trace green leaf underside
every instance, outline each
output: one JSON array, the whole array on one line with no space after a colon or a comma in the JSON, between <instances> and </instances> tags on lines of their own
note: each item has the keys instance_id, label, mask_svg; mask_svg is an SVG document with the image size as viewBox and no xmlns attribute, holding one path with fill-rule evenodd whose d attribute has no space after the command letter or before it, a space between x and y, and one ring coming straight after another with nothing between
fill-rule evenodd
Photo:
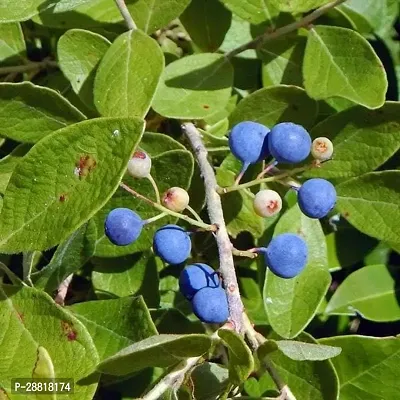
<instances>
[{"instance_id":1,"label":"green leaf underside","mask_svg":"<svg viewBox=\"0 0 400 400\"><path fill-rule=\"evenodd\" d=\"M55 304L49 296L33 288L22 287L18 288L5 285L0 290L0 322L3 327L0 337L0 349L2 356L0 362L0 386L13 398L10 385L11 379L16 377L69 378L74 379L74 394L70 394L67 398L77 400L91 400L97 387L97 382L82 387L77 382L88 375L94 368L98 361L97 351L89 334L83 325L73 316ZM36 395L22 395L25 400L36 400ZM23 398L19 395L14 398Z\"/></svg>"},{"instance_id":2,"label":"green leaf underside","mask_svg":"<svg viewBox=\"0 0 400 400\"><path fill-rule=\"evenodd\" d=\"M79 29L73 29L66 32L59 40L57 46L57 52L60 68L64 74L69 80L75 93L79 95L84 102L89 106L94 106L93 93L94 78L97 67L102 58L110 46L110 42L102 36L92 32Z\"/></svg>"},{"instance_id":3,"label":"green leaf underside","mask_svg":"<svg viewBox=\"0 0 400 400\"><path fill-rule=\"evenodd\" d=\"M126 347L153 335L157 335L157 331L152 321L148 310L142 297L125 297L125 298L106 300L100 300L74 304L68 308L86 327L91 336L98 351L100 360L101 361L111 356Z\"/></svg>"},{"instance_id":4,"label":"green leaf underside","mask_svg":"<svg viewBox=\"0 0 400 400\"><path fill-rule=\"evenodd\" d=\"M251 351L242 337L230 330L222 329L217 332L218 334L228 348L229 362L229 378L232 383L236 385L242 384L248 377L254 368L254 360Z\"/></svg>"},{"instance_id":5,"label":"green leaf underside","mask_svg":"<svg viewBox=\"0 0 400 400\"><path fill-rule=\"evenodd\" d=\"M324 99L335 96L344 97L368 108L377 108L383 105L388 83L383 65L369 43L357 32L344 28L324 26L317 26L309 31L309 35L305 52L303 69L304 83L307 93L314 99Z\"/></svg>"},{"instance_id":6,"label":"green leaf underside","mask_svg":"<svg viewBox=\"0 0 400 400\"><path fill-rule=\"evenodd\" d=\"M22 83L0 83L0 135L18 141L32 143L36 142L52 132L85 119L84 115L57 92L51 89L34 85L29 82Z\"/></svg>"},{"instance_id":7,"label":"green leaf underside","mask_svg":"<svg viewBox=\"0 0 400 400\"><path fill-rule=\"evenodd\" d=\"M99 371L112 375L126 375L150 366L167 367L177 363L188 357L199 356L206 352L211 347L211 339L209 336L200 334L184 335L169 335L164 334L153 336L136 343L122 350L113 356L105 360L97 366Z\"/></svg>"},{"instance_id":8,"label":"green leaf underside","mask_svg":"<svg viewBox=\"0 0 400 400\"><path fill-rule=\"evenodd\" d=\"M396 284L396 279L397 272L395 268L391 268L384 265L370 265L358 270L347 277L335 292L329 302L325 310L326 314L337 314L354 315L359 314L364 318L379 322L400 320L400 307L398 301L400 289Z\"/></svg>"},{"instance_id":9,"label":"green leaf underside","mask_svg":"<svg viewBox=\"0 0 400 400\"><path fill-rule=\"evenodd\" d=\"M323 136L328 137L333 141L334 147L333 159L321 165L321 168L316 168L306 172L304 176L311 177L336 178L346 178L363 174L374 170L386 161L400 149L400 104L388 101L383 107L377 110L369 110L362 107L354 107L339 113L328 118L313 128L310 134L314 138Z\"/></svg>"},{"instance_id":10,"label":"green leaf underside","mask_svg":"<svg viewBox=\"0 0 400 400\"><path fill-rule=\"evenodd\" d=\"M346 219L361 232L381 240L390 241L400 244L400 227L398 223L400 215L399 209L400 203L400 188L398 184L400 177L400 171L389 171L369 173L349 180L340 184L336 187L338 195L337 208Z\"/></svg>"},{"instance_id":11,"label":"green leaf underside","mask_svg":"<svg viewBox=\"0 0 400 400\"><path fill-rule=\"evenodd\" d=\"M230 63L220 54L215 54L205 53L203 54L192 55L173 62L166 67L152 105L155 111L166 117L181 119L202 119L224 108L227 104L230 98L233 81L233 69Z\"/></svg>"},{"instance_id":12,"label":"green leaf underside","mask_svg":"<svg viewBox=\"0 0 400 400\"><path fill-rule=\"evenodd\" d=\"M282 340L278 341L275 341L280 351L282 351L285 355L293 360L302 361L308 360L311 361L320 361L335 357L340 354L341 350L339 347L329 346L302 342L290 340Z\"/></svg>"},{"instance_id":13,"label":"green leaf underside","mask_svg":"<svg viewBox=\"0 0 400 400\"><path fill-rule=\"evenodd\" d=\"M106 52L99 65L94 82L94 98L96 107L103 116L133 116L144 117L147 113L153 100L164 66L164 56L157 42L139 30L132 30L124 33L117 38Z\"/></svg>"},{"instance_id":14,"label":"green leaf underside","mask_svg":"<svg viewBox=\"0 0 400 400\"><path fill-rule=\"evenodd\" d=\"M100 118L82 122L60 130L45 138L32 148L15 169L6 190L3 207L0 216L0 249L4 252L15 252L46 249L58 244L92 216L106 203L118 186L120 179L126 168L127 163L141 137L143 130L143 121L138 119ZM18 215L13 211L18 208Z\"/></svg>"},{"instance_id":15,"label":"green leaf underside","mask_svg":"<svg viewBox=\"0 0 400 400\"><path fill-rule=\"evenodd\" d=\"M329 0L289 0L291 1L285 0L271 0L271 3L277 7L280 11L287 12L295 14L297 13L306 12L319 7L329 2Z\"/></svg>"},{"instance_id":16,"label":"green leaf underside","mask_svg":"<svg viewBox=\"0 0 400 400\"><path fill-rule=\"evenodd\" d=\"M341 347L342 351L340 355L332 359L333 363L338 375L340 383L340 400L363 400L367 398L373 400L387 399L396 398L400 390L400 382L396 373L400 360L400 338L396 337L378 338L355 336L350 336L336 337L318 340L322 344Z\"/></svg>"},{"instance_id":17,"label":"green leaf underside","mask_svg":"<svg viewBox=\"0 0 400 400\"><path fill-rule=\"evenodd\" d=\"M151 173L157 184L161 194L171 187L176 186L188 189L193 174L194 162L192 154L186 150L180 143L165 135L154 133L146 133L140 143L139 148L147 152L152 157L152 166ZM108 212L117 207L126 207L136 211L144 220L160 213L150 205L134 197L123 189L119 188L105 206L96 215L94 219L96 223L98 236L97 238L95 255L99 257L116 257L147 250L151 247L153 236L156 230L167 223L174 223L178 220L174 217L165 217L144 227L140 236L133 244L123 247L112 244L104 234L104 221ZM146 179L135 179L125 174L123 182L149 198L156 200L154 190L150 182Z\"/></svg>"},{"instance_id":18,"label":"green leaf underside","mask_svg":"<svg viewBox=\"0 0 400 400\"><path fill-rule=\"evenodd\" d=\"M337 400L339 393L339 385L338 378L331 360L318 361L301 361L293 360L287 357L281 352L276 351L269 354L269 358L281 378L288 386L297 399L306 400ZM313 344L318 344L309 334L302 332L298 338L299 341ZM272 388L276 387L269 376L266 380L270 382L269 387ZM332 346L341 347L336 344L332 344ZM331 345L329 342L325 344ZM334 360L339 357L331 359Z\"/></svg>"},{"instance_id":19,"label":"green leaf underside","mask_svg":"<svg viewBox=\"0 0 400 400\"><path fill-rule=\"evenodd\" d=\"M267 269L263 295L265 308L267 313L269 322L276 333L285 338L294 338L305 328L314 316L327 291L331 281L331 277L327 269L327 249L324 235L319 221L311 219L302 214L297 205L290 209L281 217L274 231L274 236L289 232L301 235L305 239L308 249L308 259L307 266L297 277L290 279L284 279L277 276Z\"/></svg>"},{"instance_id":20,"label":"green leaf underside","mask_svg":"<svg viewBox=\"0 0 400 400\"><path fill-rule=\"evenodd\" d=\"M242 121L252 121L261 123L271 128L277 123L290 121L308 127L312 127L317 115L317 103L307 96L306 92L303 89L293 86L278 85L273 87L260 89L248 96L239 103L229 118L231 127Z\"/></svg>"}]
</instances>

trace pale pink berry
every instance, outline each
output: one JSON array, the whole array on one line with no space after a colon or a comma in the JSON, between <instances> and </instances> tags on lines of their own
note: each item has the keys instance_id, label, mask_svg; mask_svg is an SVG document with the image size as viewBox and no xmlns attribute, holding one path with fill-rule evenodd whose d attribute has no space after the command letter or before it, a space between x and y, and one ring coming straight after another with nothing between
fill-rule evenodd
<instances>
[{"instance_id":1,"label":"pale pink berry","mask_svg":"<svg viewBox=\"0 0 400 400\"><path fill-rule=\"evenodd\" d=\"M262 217L271 217L279 213L282 208L282 200L280 196L276 191L272 190L260 190L256 195L254 199L253 204L254 210L256 214Z\"/></svg>"},{"instance_id":2,"label":"pale pink berry","mask_svg":"<svg viewBox=\"0 0 400 400\"><path fill-rule=\"evenodd\" d=\"M151 159L148 154L143 151L139 150L134 153L128 164L127 168L130 175L136 178L144 178L149 176L151 168L152 162L151 164Z\"/></svg>"},{"instance_id":3,"label":"pale pink berry","mask_svg":"<svg viewBox=\"0 0 400 400\"><path fill-rule=\"evenodd\" d=\"M188 206L189 202L189 196L186 190L182 188L178 187L172 187L165 192L162 197L162 202L164 206L170 210L178 212L182 211Z\"/></svg>"},{"instance_id":4,"label":"pale pink berry","mask_svg":"<svg viewBox=\"0 0 400 400\"><path fill-rule=\"evenodd\" d=\"M333 143L328 138L324 137L318 137L313 141L311 151L312 155L316 160L323 161L329 160L332 156L333 152Z\"/></svg>"}]
</instances>

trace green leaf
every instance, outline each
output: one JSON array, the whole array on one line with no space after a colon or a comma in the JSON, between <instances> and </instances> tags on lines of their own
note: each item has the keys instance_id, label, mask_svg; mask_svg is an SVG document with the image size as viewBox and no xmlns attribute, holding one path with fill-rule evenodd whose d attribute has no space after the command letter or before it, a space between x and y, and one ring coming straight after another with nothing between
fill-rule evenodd
<instances>
[{"instance_id":1,"label":"green leaf","mask_svg":"<svg viewBox=\"0 0 400 400\"><path fill-rule=\"evenodd\" d=\"M314 137L327 136L333 141L334 147L333 159L321 165L321 168L316 168L306 172L304 176L311 177L336 178L346 178L359 175L376 169L396 153L400 148L400 104L388 101L383 107L377 110L369 110L362 107L354 107L336 114L326 119L315 127L310 134Z\"/></svg>"},{"instance_id":2,"label":"green leaf","mask_svg":"<svg viewBox=\"0 0 400 400\"><path fill-rule=\"evenodd\" d=\"M17 164L19 163L22 158L30 149L32 145L26 144L21 144L16 147L13 151L6 156L0 160L0 193L4 193L12 173Z\"/></svg>"},{"instance_id":3,"label":"green leaf","mask_svg":"<svg viewBox=\"0 0 400 400\"><path fill-rule=\"evenodd\" d=\"M296 205L288 210L281 218L275 228L274 235L290 232L301 235L306 241L308 249L308 262L306 267L298 277L290 279L284 279L275 275L267 268L263 294L265 307L268 316L269 322L276 333L285 338L294 338L307 326L314 316L327 291L331 281L330 275L327 269L327 250L324 235L319 220L311 219L305 216Z\"/></svg>"},{"instance_id":4,"label":"green leaf","mask_svg":"<svg viewBox=\"0 0 400 400\"><path fill-rule=\"evenodd\" d=\"M94 107L93 90L95 75L98 65L110 46L110 42L102 36L89 31L78 29L73 29L68 31L60 37L57 46L57 51L60 69L69 80L75 93L78 94L84 103L89 106Z\"/></svg>"},{"instance_id":5,"label":"green leaf","mask_svg":"<svg viewBox=\"0 0 400 400\"><path fill-rule=\"evenodd\" d=\"M320 361L328 359L335 357L340 354L342 348L338 347L324 345L308 343L292 340L277 340L276 343L279 349L284 355L293 360L302 361Z\"/></svg>"},{"instance_id":6,"label":"green leaf","mask_svg":"<svg viewBox=\"0 0 400 400\"><path fill-rule=\"evenodd\" d=\"M194 390L193 396L197 400L217 400L219 396L227 387L229 382L228 379L228 369L216 363L205 362L194 369L191 375L191 378L193 382Z\"/></svg>"},{"instance_id":7,"label":"green leaf","mask_svg":"<svg viewBox=\"0 0 400 400\"><path fill-rule=\"evenodd\" d=\"M304 52L306 44L306 36L295 33L270 42L265 43L258 51L259 56L263 63L262 75L264 87L275 86L280 84L302 86L303 83L302 68Z\"/></svg>"},{"instance_id":8,"label":"green leaf","mask_svg":"<svg viewBox=\"0 0 400 400\"><path fill-rule=\"evenodd\" d=\"M19 23L4 23L0 25L0 35L1 39L0 46L0 62L3 64L9 64L14 65L23 62L26 57L26 51L25 42L21 26Z\"/></svg>"},{"instance_id":9,"label":"green leaf","mask_svg":"<svg viewBox=\"0 0 400 400\"><path fill-rule=\"evenodd\" d=\"M59 243L95 214L108 200L117 188L128 161L141 137L143 129L143 121L138 119L101 118L82 122L60 130L48 136L35 145L16 167L7 187L0 219L0 251L5 252L15 252L47 249Z\"/></svg>"},{"instance_id":10,"label":"green leaf","mask_svg":"<svg viewBox=\"0 0 400 400\"><path fill-rule=\"evenodd\" d=\"M279 14L279 10L268 0L249 0L245 1L239 0L221 0L223 4L235 14L241 18L248 21L252 24L257 25L267 20L272 20Z\"/></svg>"},{"instance_id":11,"label":"green leaf","mask_svg":"<svg viewBox=\"0 0 400 400\"><path fill-rule=\"evenodd\" d=\"M261 123L267 126L271 127L280 122L285 122L290 121L308 127L313 125L317 115L317 103L307 96L306 92L303 89L293 86L278 85L273 87L260 89L248 96L239 103L229 118L231 127L240 122L248 120Z\"/></svg>"},{"instance_id":12,"label":"green leaf","mask_svg":"<svg viewBox=\"0 0 400 400\"><path fill-rule=\"evenodd\" d=\"M127 297L116 299L91 301L75 304L68 308L86 327L91 336L98 351L100 362L126 347L151 336L157 335L157 331L152 321L148 310L145 303L141 297Z\"/></svg>"},{"instance_id":13,"label":"green leaf","mask_svg":"<svg viewBox=\"0 0 400 400\"><path fill-rule=\"evenodd\" d=\"M206 352L211 347L211 340L209 336L201 334L194 334L190 335L159 335L150 337L134 344L120 351L113 356L106 359L97 366L98 371L112 375L127 375L145 368L153 366L164 367L169 367L189 357L200 356Z\"/></svg>"},{"instance_id":14,"label":"green leaf","mask_svg":"<svg viewBox=\"0 0 400 400\"><path fill-rule=\"evenodd\" d=\"M328 251L328 264L331 271L351 266L356 263L362 260L373 248L377 246L378 242L374 239L349 226L350 227L340 228L335 232L330 233L326 236L326 240ZM352 246L348 246L350 242Z\"/></svg>"},{"instance_id":15,"label":"green leaf","mask_svg":"<svg viewBox=\"0 0 400 400\"><path fill-rule=\"evenodd\" d=\"M55 4L50 6L49 9L53 13L58 13L63 12L74 9L82 5L90 2L92 0L58 0Z\"/></svg>"},{"instance_id":16,"label":"green leaf","mask_svg":"<svg viewBox=\"0 0 400 400\"><path fill-rule=\"evenodd\" d=\"M75 272L85 264L95 252L94 243L96 236L96 228L93 222L89 221L76 231L64 242L59 245L49 264L38 272L33 274L31 278L34 283L35 287L42 289L50 294L71 274Z\"/></svg>"},{"instance_id":17,"label":"green leaf","mask_svg":"<svg viewBox=\"0 0 400 400\"><path fill-rule=\"evenodd\" d=\"M9 22L25 21L29 19L33 16L39 13L40 8L45 4L45 0L21 0L17 2L11 2L7 0L0 0L0 23Z\"/></svg>"},{"instance_id":18,"label":"green leaf","mask_svg":"<svg viewBox=\"0 0 400 400\"><path fill-rule=\"evenodd\" d=\"M152 105L155 111L166 117L181 119L203 119L218 111L226 106L230 98L233 81L233 70L231 65L221 54L203 54L191 55L179 60L173 62L166 67L161 81Z\"/></svg>"},{"instance_id":19,"label":"green leaf","mask_svg":"<svg viewBox=\"0 0 400 400\"><path fill-rule=\"evenodd\" d=\"M96 74L94 85L94 94L95 104L100 113L105 116L135 116L144 117L147 113L151 104L164 67L164 56L157 42L139 30L131 30L120 35L113 43L107 51L101 61Z\"/></svg>"},{"instance_id":20,"label":"green leaf","mask_svg":"<svg viewBox=\"0 0 400 400\"><path fill-rule=\"evenodd\" d=\"M218 330L218 334L221 338L228 349L229 365L228 364L229 372L229 380L235 385L241 385L248 377L254 369L254 360L250 349L240 335L230 330L224 329Z\"/></svg>"},{"instance_id":21,"label":"green leaf","mask_svg":"<svg viewBox=\"0 0 400 400\"><path fill-rule=\"evenodd\" d=\"M400 307L398 300L400 289L396 284L397 273L396 268L388 267L384 265L370 265L357 270L347 277L335 292L329 302L325 310L325 314L334 314L355 315L359 314L366 319L379 322L394 321L400 320Z\"/></svg>"},{"instance_id":22,"label":"green leaf","mask_svg":"<svg viewBox=\"0 0 400 400\"><path fill-rule=\"evenodd\" d=\"M374 30L379 36L384 37L391 29L399 11L399 5L398 0L384 0L377 2L374 0L347 0L344 4L340 6L340 10L348 16L355 25L357 30L363 33L369 33Z\"/></svg>"},{"instance_id":23,"label":"green leaf","mask_svg":"<svg viewBox=\"0 0 400 400\"><path fill-rule=\"evenodd\" d=\"M22 83L0 83L0 123L2 128L1 132L2 136L18 141L23 142L34 143L41 139L52 132L85 119L84 115L57 92L51 89L34 85L29 82Z\"/></svg>"},{"instance_id":24,"label":"green leaf","mask_svg":"<svg viewBox=\"0 0 400 400\"><path fill-rule=\"evenodd\" d=\"M252 322L256 325L268 325L268 319L265 310L262 296L259 285L255 279L249 277L241 276L239 279L240 287L240 291L246 312ZM258 259L254 260L254 263L262 263L262 261L259 257Z\"/></svg>"},{"instance_id":25,"label":"green leaf","mask_svg":"<svg viewBox=\"0 0 400 400\"><path fill-rule=\"evenodd\" d=\"M369 173L349 180L343 183L339 184L336 188L338 195L337 208L348 221L359 230L366 234L381 240L396 242L400 243L400 227L397 222L399 217L400 196L399 195L400 189L397 183L400 178L400 171L385 171Z\"/></svg>"},{"instance_id":26,"label":"green leaf","mask_svg":"<svg viewBox=\"0 0 400 400\"><path fill-rule=\"evenodd\" d=\"M324 99L336 96L345 98L371 109L381 107L384 103L388 83L383 65L371 46L361 35L354 31L345 28L325 26L317 26L309 31L303 66L304 85L308 94L315 99ZM342 57L347 53L352 57Z\"/></svg>"},{"instance_id":27,"label":"green leaf","mask_svg":"<svg viewBox=\"0 0 400 400\"><path fill-rule=\"evenodd\" d=\"M89 334L81 322L63 309L55 304L51 298L42 292L32 288L3 285L0 289L0 324L4 327L0 341L0 349L2 356L0 362L0 387L14 399L22 396L11 396L11 379L17 377L31 378L35 377L62 377L75 379L74 394L67 397L78 400L92 400L97 386L97 381L85 386L80 386L77 382L88 375L96 365L98 361L97 351ZM30 400L37 396L27 396L22 398Z\"/></svg>"},{"instance_id":28,"label":"green leaf","mask_svg":"<svg viewBox=\"0 0 400 400\"><path fill-rule=\"evenodd\" d=\"M192 0L189 5L180 17L180 20L194 43L204 52L212 52L217 50L222 43L231 23L231 13L217 0Z\"/></svg>"},{"instance_id":29,"label":"green leaf","mask_svg":"<svg viewBox=\"0 0 400 400\"><path fill-rule=\"evenodd\" d=\"M174 217L166 217L145 226L138 240L130 245L122 247L113 245L105 235L104 230L104 222L107 215L111 210L117 207L126 207L136 211L144 220L154 216L159 213L150 205L134 197L123 189L119 188L108 203L102 208L95 218L98 231L98 237L96 243L96 250L95 255L101 257L113 257L125 255L147 250L151 247L154 234L157 229L168 223L173 223L178 220ZM139 146L145 150L152 158L152 168L151 172L153 177L157 183L161 193L165 192L170 187L177 186L188 190L193 172L194 159L191 153L185 150L179 150L169 151L153 156L153 151L142 142ZM150 182L146 179L135 179L126 174L122 181L131 187L134 187L136 191L154 200L155 196L154 190ZM164 135L159 134L155 134L155 136L159 136L161 141Z\"/></svg>"},{"instance_id":30,"label":"green leaf","mask_svg":"<svg viewBox=\"0 0 400 400\"><path fill-rule=\"evenodd\" d=\"M339 385L338 378L331 360L315 361L304 361L300 362L287 357L282 353L277 351L269 354L269 359L281 378L294 394L295 398L303 400L337 400L339 393ZM310 335L303 332L298 338L299 341L314 344L318 343ZM275 386L269 375L262 384L266 388L268 380L270 382L269 387L274 388ZM337 343L323 343L331 346L342 347ZM332 359L337 360L340 356Z\"/></svg>"},{"instance_id":31,"label":"green leaf","mask_svg":"<svg viewBox=\"0 0 400 400\"><path fill-rule=\"evenodd\" d=\"M332 360L338 375L340 383L340 400L363 400L367 398L373 400L397 398L400 388L400 382L396 373L392 373L398 369L400 353L400 337L375 338L355 335L353 336L348 336L328 338L319 340L320 343L328 345L341 347L342 351L340 355Z\"/></svg>"},{"instance_id":32,"label":"green leaf","mask_svg":"<svg viewBox=\"0 0 400 400\"><path fill-rule=\"evenodd\" d=\"M303 12L306 12L325 4L329 2L329 0L295 0L285 1L275 0L271 0L271 3L281 11L295 14Z\"/></svg>"},{"instance_id":33,"label":"green leaf","mask_svg":"<svg viewBox=\"0 0 400 400\"><path fill-rule=\"evenodd\" d=\"M157 267L157 260L153 254L148 251L143 253L136 253L127 256L115 258L93 258L94 269L92 273L92 282L98 297L103 296L116 296L121 297L141 294L149 307L157 307L159 303L159 281Z\"/></svg>"}]
</instances>

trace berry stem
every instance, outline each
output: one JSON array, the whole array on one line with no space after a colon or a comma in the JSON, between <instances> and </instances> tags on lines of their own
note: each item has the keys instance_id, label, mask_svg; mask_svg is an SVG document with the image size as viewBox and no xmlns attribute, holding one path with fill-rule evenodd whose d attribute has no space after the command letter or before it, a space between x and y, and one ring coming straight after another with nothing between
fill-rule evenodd
<instances>
[{"instance_id":1,"label":"berry stem","mask_svg":"<svg viewBox=\"0 0 400 400\"><path fill-rule=\"evenodd\" d=\"M300 173L306 171L314 166L308 166L296 168L286 172L283 172L277 175L265 178L257 179L248 182L243 184L237 185L233 185L229 187L218 187L217 192L220 194L224 194L235 191L240 190L264 183L280 181L284 179Z\"/></svg>"},{"instance_id":2,"label":"berry stem","mask_svg":"<svg viewBox=\"0 0 400 400\"><path fill-rule=\"evenodd\" d=\"M151 205L162 212L180 219L184 220L192 225L202 228L207 231L216 231L218 228L214 225L207 224L201 221L196 220L189 217L180 213L172 211L148 198L144 196L132 189L127 185L122 182L121 181L120 186L122 188L137 198L142 200Z\"/></svg>"},{"instance_id":3,"label":"berry stem","mask_svg":"<svg viewBox=\"0 0 400 400\"><path fill-rule=\"evenodd\" d=\"M155 192L156 197L157 201L157 203L161 204L160 192L159 191L157 184L151 174L150 173L147 177L147 178L150 182L152 185Z\"/></svg>"},{"instance_id":4,"label":"berry stem","mask_svg":"<svg viewBox=\"0 0 400 400\"><path fill-rule=\"evenodd\" d=\"M115 2L121 14L124 19L127 26L129 30L134 30L138 29L125 3L125 0L115 0Z\"/></svg>"},{"instance_id":5,"label":"berry stem","mask_svg":"<svg viewBox=\"0 0 400 400\"><path fill-rule=\"evenodd\" d=\"M198 213L189 205L187 207L186 205L186 209L199 221L203 221L202 220Z\"/></svg>"},{"instance_id":6,"label":"berry stem","mask_svg":"<svg viewBox=\"0 0 400 400\"><path fill-rule=\"evenodd\" d=\"M320 7L311 13L307 15L303 18L290 24L286 25L275 30L271 32L268 30L250 41L240 46L225 54L226 59L231 59L237 55L249 49L257 49L265 43L281 37L292 32L309 25L315 20L321 16L326 13L331 9L345 2L347 0L334 0Z\"/></svg>"},{"instance_id":7,"label":"berry stem","mask_svg":"<svg viewBox=\"0 0 400 400\"><path fill-rule=\"evenodd\" d=\"M235 248L232 249L232 254L236 256L243 257L251 258L253 259L258 257L257 253L251 251L239 250Z\"/></svg>"},{"instance_id":8,"label":"berry stem","mask_svg":"<svg viewBox=\"0 0 400 400\"><path fill-rule=\"evenodd\" d=\"M200 133L192 122L182 123L182 128L192 147L197 159L204 182L207 208L211 223L217 225L218 229L215 234L216 241L218 246L220 271L223 279L229 306L230 321L236 331L241 333L244 331L243 320L243 315L244 307L241 298L235 270L234 261L232 253L232 247L225 223L222 206L221 199L217 191L218 187L214 170L208 159L208 155L207 150L202 141Z\"/></svg>"},{"instance_id":9,"label":"berry stem","mask_svg":"<svg viewBox=\"0 0 400 400\"><path fill-rule=\"evenodd\" d=\"M278 163L278 161L274 160L269 163L257 177L257 179L261 179L261 178L275 167Z\"/></svg>"},{"instance_id":10,"label":"berry stem","mask_svg":"<svg viewBox=\"0 0 400 400\"><path fill-rule=\"evenodd\" d=\"M166 212L161 212L161 213L155 216L150 218L143 221L143 224L146 225L158 220L168 215Z\"/></svg>"},{"instance_id":11,"label":"berry stem","mask_svg":"<svg viewBox=\"0 0 400 400\"><path fill-rule=\"evenodd\" d=\"M248 168L250 164L248 163L244 163L240 172L236 178L233 186L238 186L240 182Z\"/></svg>"}]
</instances>

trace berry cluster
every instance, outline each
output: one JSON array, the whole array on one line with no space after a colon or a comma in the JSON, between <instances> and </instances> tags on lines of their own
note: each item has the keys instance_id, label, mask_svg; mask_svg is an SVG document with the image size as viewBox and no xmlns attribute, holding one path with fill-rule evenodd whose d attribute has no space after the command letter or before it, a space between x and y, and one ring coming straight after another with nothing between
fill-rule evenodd
<instances>
[{"instance_id":1,"label":"berry cluster","mask_svg":"<svg viewBox=\"0 0 400 400\"><path fill-rule=\"evenodd\" d=\"M278 171L277 164L291 164L303 162L311 153L317 162L322 162L332 158L333 146L329 139L322 137L316 139L312 142L309 133L301 126L290 122L278 124L271 129L259 123L246 121L238 124L233 128L229 136L229 145L232 152L242 163L242 169L235 184L237 185L249 166L272 157L272 161L259 176ZM215 270L206 264L198 263L185 266L180 275L179 284L181 293L191 303L194 314L203 322L212 323L224 323L229 315L227 296L219 275ZM157 206L163 211L159 216L144 220L135 212L126 208L116 208L107 215L105 222L105 233L111 242L119 246L129 245L138 239L142 231L143 226L169 213L175 216L186 209L192 212L197 218L201 219L189 205L189 195L183 188L171 187L158 200ZM306 242L298 234L284 233L273 238L267 247L256 248L250 251L263 254L267 267L277 276L287 279L297 276L307 264L308 252ZM191 254L191 233L177 225L167 224L156 230L153 239L153 249L155 254L168 264L177 265L185 263ZM334 186L324 179L309 179L299 186L291 187L297 191L299 207L304 214L311 218L321 218L327 215L335 205L336 193ZM282 210L282 199L275 190L261 190L255 195L253 204L255 213L262 217L272 217ZM148 178L159 193L151 174L151 159L144 151L136 151L127 166L128 174L135 178Z\"/></svg>"},{"instance_id":2,"label":"berry cluster","mask_svg":"<svg viewBox=\"0 0 400 400\"><path fill-rule=\"evenodd\" d=\"M229 143L230 149L234 156L242 162L242 168L236 183L237 185L250 164L254 164L269 158L273 159L260 176L268 172L272 173L277 164L293 164L303 162L311 153L317 163L329 160L333 153L333 144L328 138L320 137L312 141L310 135L304 127L290 122L279 123L271 129L261 124L249 121L245 121L234 126L229 136ZM292 234L283 234L274 238L267 248L259 248L253 250L264 254L267 265L273 273L283 278L291 278L299 274L305 266L307 261L307 247L304 241L300 236ZM317 178L307 180L299 187L292 187L297 191L299 207L304 214L311 218L323 218L332 210L336 202L336 191L333 185L326 180ZM282 199L276 191L267 189L259 191L254 198L253 205L255 213L262 217L272 217L282 210Z\"/></svg>"}]
</instances>

